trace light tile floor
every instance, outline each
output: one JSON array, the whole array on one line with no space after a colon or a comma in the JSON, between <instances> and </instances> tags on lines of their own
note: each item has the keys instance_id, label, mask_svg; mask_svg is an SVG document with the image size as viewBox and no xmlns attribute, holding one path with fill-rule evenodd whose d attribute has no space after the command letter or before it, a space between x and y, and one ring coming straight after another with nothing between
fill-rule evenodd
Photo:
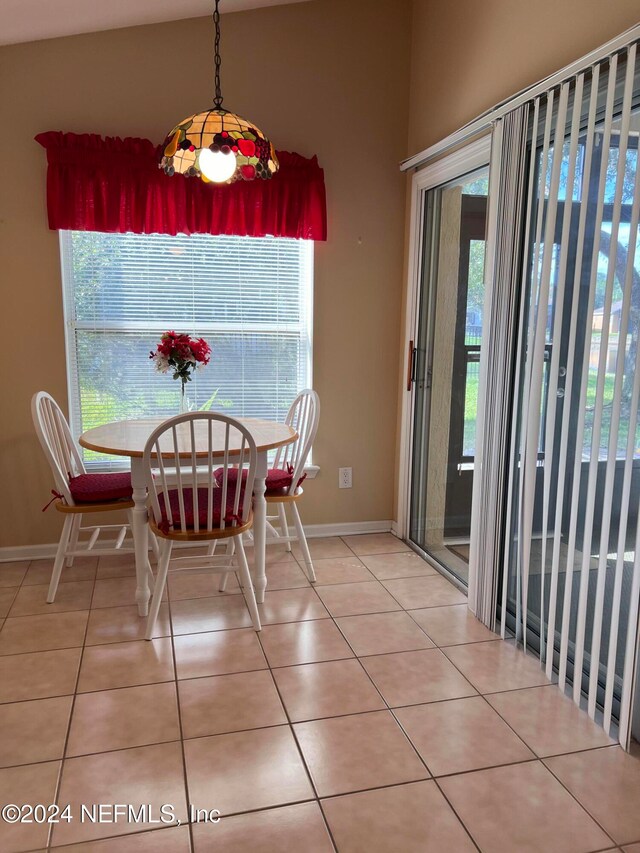
<instances>
[{"instance_id":1,"label":"light tile floor","mask_svg":"<svg viewBox=\"0 0 640 853\"><path fill-rule=\"evenodd\" d=\"M495 637L468 613L463 595L388 533L311 541L319 584L309 586L294 553L270 548L263 632L256 636L237 581L219 595L216 578L207 575L173 576L152 643L141 640L143 624L131 603L135 581L131 557L81 559L64 574L55 606L44 604L50 562L0 564L0 689L0 803L70 805L75 820L54 825L0 823L0 852L51 850L84 853L299 853L462 853L478 849L492 853L583 853L608 850L640 851L640 759L625 754L543 676L536 661ZM157 821L163 804L171 805L182 825L79 821L81 804L149 804ZM189 821L188 805L223 813L219 823Z\"/></svg>"}]
</instances>

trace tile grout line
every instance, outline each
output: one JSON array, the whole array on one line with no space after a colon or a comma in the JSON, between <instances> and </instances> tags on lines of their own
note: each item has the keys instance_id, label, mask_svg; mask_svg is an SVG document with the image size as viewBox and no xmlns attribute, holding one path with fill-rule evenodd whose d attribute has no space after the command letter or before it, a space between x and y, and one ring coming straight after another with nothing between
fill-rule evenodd
<instances>
[{"instance_id":1,"label":"tile grout line","mask_svg":"<svg viewBox=\"0 0 640 853\"><path fill-rule=\"evenodd\" d=\"M618 846L617 842L613 839L612 835L608 832L600 822L567 786L553 771L545 762L543 759L539 759L542 765L572 798L584 812L588 815L607 837L611 839L614 847ZM585 750L581 752L590 752L594 750ZM613 745L601 748L610 748L616 744ZM605 850L610 848L601 848Z\"/></svg>"},{"instance_id":2,"label":"tile grout line","mask_svg":"<svg viewBox=\"0 0 640 853\"><path fill-rule=\"evenodd\" d=\"M27 562L27 567L18 586L17 590L11 605L7 614L0 629L1 631L6 623L6 622L11 609L12 608L18 593L23 586L29 570L30 570L31 566L34 561L32 560ZM60 760L60 766L52 800L55 802L57 798L57 791L61 780L62 768L62 758L58 760ZM50 837L52 834L52 825L50 825L47 833L47 837L45 843L45 850L49 850L49 845ZM67 724L67 731L65 739L65 743L63 746L63 757L64 755L64 750L66 747L66 737L68 737L68 734L71 723L71 709L70 707L69 718ZM79 676L80 665L79 661L78 670L78 674ZM34 848L35 851L39 848ZM24 700L27 701L32 701L30 700ZM87 620L88 623L88 617ZM73 699L72 702L73 705Z\"/></svg>"},{"instance_id":3,"label":"tile grout line","mask_svg":"<svg viewBox=\"0 0 640 853\"><path fill-rule=\"evenodd\" d=\"M20 655L35 654L58 651L62 651L82 647L78 644L57 646L50 648L10 652L4 654L0 651L0 661L4 658L15 657ZM249 630L251 626L240 626L242 627L209 629L202 631L196 631L186 634L160 634L152 639L161 639L173 636L178 637L198 636L198 635L219 633L223 631L236 631ZM422 648L456 648L463 645L477 645L497 641L493 639L471 641L467 643L450 644L438 646L418 623L414 623L434 645ZM99 643L83 643L88 648L97 648L123 644L137 641L141 638L133 638L110 640ZM334 617L331 619L347 619L378 615L385 615L398 614L403 612L410 616L410 611L393 610L395 611L379 611L368 613ZM324 616L310 619L270 622L262 626L268 627L309 622L327 621L328 617ZM398 653L394 652L376 652L359 655L361 657L368 657ZM87 613L90 620L90 614L96 612L95 610L65 611L63 612ZM492 694L511 691L491 691ZM13 617L17 618L33 618L31 617ZM56 613L50 615L64 615ZM528 688L513 688L517 689L530 689ZM282 589L282 592L291 591ZM548 686L546 685L534 685L538 686Z\"/></svg>"},{"instance_id":4,"label":"tile grout line","mask_svg":"<svg viewBox=\"0 0 640 853\"><path fill-rule=\"evenodd\" d=\"M336 853L338 853L338 848L324 811L321 804L319 794L309 767L306 760L295 730L288 710L283 698L277 681L273 674L273 670L263 644L260 632L256 632L256 636L264 657L267 664L272 683L277 694L287 721L288 728L294 740L301 761L306 773L311 789L315 796L314 800L317 804L323 819L324 824Z\"/></svg>"},{"instance_id":5,"label":"tile grout line","mask_svg":"<svg viewBox=\"0 0 640 853\"><path fill-rule=\"evenodd\" d=\"M618 745L614 743L609 745L603 745L565 752L555 753L545 756L539 756L526 744L533 754L530 758L521 759L500 764L489 765L471 769L437 774L433 774L430 770L430 779L447 778L502 767L508 767L518 764L531 763L535 761L545 762L549 759L569 757L586 753L615 748ZM483 698L477 695L437 701L433 702L358 711L330 716L307 718L290 722L292 726L300 724L338 719L345 717L353 717L390 711L405 735L413 747L410 735L406 733L402 724L395 716L395 711L400 711L406 708L414 708L442 704L446 702L459 701L470 699ZM67 756L68 759L83 758L117 752L126 752L131 750L180 742L180 738L142 743L127 746L120 746L93 752L82 753ZM283 722L245 728L223 731L183 738L184 741L195 741L207 738L222 737L226 735L282 727L288 724ZM2 766L0 770L5 770L50 763L62 759L40 759L42 760ZM203 678L220 678L257 672L267 672L267 669L223 674L214 676L206 676ZM135 689L136 685L130 688L113 688L126 690ZM156 684L173 684L173 680ZM154 683L142 686L156 686ZM344 660L355 660L353 657ZM91 694L78 694L82 696Z\"/></svg>"},{"instance_id":6,"label":"tile grout line","mask_svg":"<svg viewBox=\"0 0 640 853\"><path fill-rule=\"evenodd\" d=\"M27 566L19 584L14 587L3 587L3 589L11 588L15 588L16 592L13 598L5 616L3 617L3 621L0 630L3 628L15 603L16 598L23 586L25 586L24 582L31 567L32 563L37 562L33 560L27 560ZM0 571L2 570L0 563ZM24 562L22 561L14 561L17 562Z\"/></svg>"},{"instance_id":7,"label":"tile grout line","mask_svg":"<svg viewBox=\"0 0 640 853\"><path fill-rule=\"evenodd\" d=\"M80 654L77 670L75 686L72 698L67 726L67 728L56 786L53 795L52 802L59 805L58 801L61 791L63 775L67 758L67 751L75 707L78 687L83 663L85 647L84 642ZM52 822L49 827L47 838L46 849L50 851L53 840L55 826ZM95 588L95 576L89 603L89 611L90 613ZM85 641L88 630L89 617L87 617L84 636ZM98 563L96 559L96 574Z\"/></svg>"},{"instance_id":8,"label":"tile grout line","mask_svg":"<svg viewBox=\"0 0 640 853\"><path fill-rule=\"evenodd\" d=\"M132 833L115 835L103 836L83 842L84 841L73 842L69 845L64 845L64 848L70 851L77 851L81 853L86 844L101 844L107 841L120 841L125 840L134 836L139 836L155 832L168 831L178 828L178 824L173 824L160 827L155 827L139 830ZM20 853L44 853L44 848L34 848L28 851L20 851ZM57 845L46 849L47 853L57 853L62 847ZM190 848L189 853L194 853ZM185 824L180 825L185 827Z\"/></svg>"},{"instance_id":9,"label":"tile grout line","mask_svg":"<svg viewBox=\"0 0 640 853\"><path fill-rule=\"evenodd\" d=\"M180 742L180 749L182 760L183 779L187 813L187 819L189 839L189 845L191 853L195 850L191 817L191 802L187 769L184 732L182 720L182 713L180 701L180 696L177 671L177 662L173 632L173 620L169 596L167 591L167 604L169 615L170 639L171 643L175 696ZM168 577L167 582L165 589L168 587ZM150 606L151 600L148 601Z\"/></svg>"}]
</instances>

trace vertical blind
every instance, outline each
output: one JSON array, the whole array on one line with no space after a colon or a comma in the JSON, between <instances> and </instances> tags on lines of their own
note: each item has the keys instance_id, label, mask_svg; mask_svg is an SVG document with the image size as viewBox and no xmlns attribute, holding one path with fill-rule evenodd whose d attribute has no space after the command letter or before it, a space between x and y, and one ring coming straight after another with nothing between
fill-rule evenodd
<instances>
[{"instance_id":1,"label":"vertical blind","mask_svg":"<svg viewBox=\"0 0 640 853\"><path fill-rule=\"evenodd\" d=\"M494 236L486 262L486 279L493 281L493 287L485 287L484 326L479 380L483 393L478 396L477 427L473 484L473 506L478 508L471 514L470 557L475 567L469 581L469 603L475 614L494 630L495 626L499 577L494 569L500 561L505 532L505 524L502 504L507 485L507 467L505 463L505 448L509 443L512 404L514 392L511 363L518 326L519 301L518 296L521 265L520 236L523 225L522 197L526 184L526 146L529 106L525 105L505 116L496 126L492 142L492 158L490 169L488 229Z\"/></svg>"},{"instance_id":2,"label":"vertical blind","mask_svg":"<svg viewBox=\"0 0 640 853\"><path fill-rule=\"evenodd\" d=\"M286 238L197 235L153 235L65 231L60 233L64 293L71 424L75 435L102 423L134 417L169 416L179 412L179 382L156 372L148 354L168 329L204 337L213 349L210 364L196 373L186 389L190 407L221 410L228 415L283 419L298 391L311 384L311 333L313 242ZM85 452L88 465L105 464L105 457Z\"/></svg>"},{"instance_id":3,"label":"vertical blind","mask_svg":"<svg viewBox=\"0 0 640 853\"><path fill-rule=\"evenodd\" d=\"M557 668L561 690L569 683L577 704L585 693L590 716L602 713L607 732L617 718L621 743L627 744L635 667L640 583L638 505L640 493L640 433L637 426L640 391L640 249L638 245L640 97L640 72L637 45L632 44L537 97L531 106L528 137L530 158L520 351L517 380L520 390L509 502L512 515L503 582L502 629L504 633L511 604L517 637L537 650L549 676Z\"/></svg>"}]
</instances>

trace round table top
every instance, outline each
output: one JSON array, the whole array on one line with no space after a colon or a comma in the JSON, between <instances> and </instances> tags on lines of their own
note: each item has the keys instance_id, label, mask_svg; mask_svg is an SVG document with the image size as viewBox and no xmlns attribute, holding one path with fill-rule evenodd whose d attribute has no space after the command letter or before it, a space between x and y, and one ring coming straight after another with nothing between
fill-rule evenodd
<instances>
[{"instance_id":1,"label":"round table top","mask_svg":"<svg viewBox=\"0 0 640 853\"><path fill-rule=\"evenodd\" d=\"M150 419L133 419L110 423L86 431L79 437L79 443L87 449L107 454L142 458L145 445L151 433L167 419L162 417ZM256 443L258 452L268 451L294 442L298 436L297 432L291 427L283 423L261 419L245 418L236 418L240 423L248 429ZM195 421L196 456L203 457L208 456L208 435L207 420ZM191 457L191 450L189 437L190 427L188 422L182 422L177 427L178 446L180 456ZM224 455L225 422L213 421L213 437L214 455ZM167 432L161 444L163 457L174 457L171 432ZM229 450L230 455L236 455L240 449L239 434L237 430L231 432Z\"/></svg>"}]
</instances>

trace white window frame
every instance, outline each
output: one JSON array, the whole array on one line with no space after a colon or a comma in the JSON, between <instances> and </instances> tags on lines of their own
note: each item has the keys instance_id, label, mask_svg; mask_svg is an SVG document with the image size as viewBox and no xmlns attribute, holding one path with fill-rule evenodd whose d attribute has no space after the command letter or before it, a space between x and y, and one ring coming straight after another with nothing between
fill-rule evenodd
<instances>
[{"instance_id":1,"label":"white window frame","mask_svg":"<svg viewBox=\"0 0 640 853\"><path fill-rule=\"evenodd\" d=\"M62 229L59 233L61 280L63 305L69 421L72 433L77 440L81 432L81 426L77 421L76 413L80 408L74 398L79 394L78 381L78 368L75 335L76 330L92 330L96 327L92 323L75 321L75 296L74 287L69 285L69 271L71 267L68 248L68 235L73 232ZM305 248L303 252L303 274L308 286L305 290L304 296L305 302L304 309L308 318L308 331L309 345L307 363L308 386L313 388L313 341L314 267L315 245L313 240L304 240ZM235 323L214 323L204 323L197 331L204 336L250 329L255 331L270 330L268 323L263 324L253 323L246 325ZM120 467L117 462L90 463L91 470L97 472L114 470L118 468L127 469L128 465L124 459ZM115 322L110 326L113 330L139 331L139 324L123 321L119 323ZM320 470L318 465L313 464L311 450L305 469L308 479L314 479ZM160 334L166 330L166 322L152 321L145 325L145 330L156 331Z\"/></svg>"}]
</instances>

